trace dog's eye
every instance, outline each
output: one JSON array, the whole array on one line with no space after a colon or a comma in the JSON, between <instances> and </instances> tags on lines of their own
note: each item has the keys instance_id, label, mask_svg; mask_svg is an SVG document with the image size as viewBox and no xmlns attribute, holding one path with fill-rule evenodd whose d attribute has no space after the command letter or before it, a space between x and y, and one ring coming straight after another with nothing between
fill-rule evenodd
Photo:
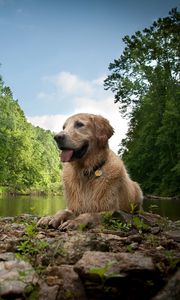
<instances>
[{"instance_id":1,"label":"dog's eye","mask_svg":"<svg viewBox=\"0 0 180 300\"><path fill-rule=\"evenodd\" d=\"M84 126L84 124L82 122L78 121L76 121L74 126L76 127L74 128L79 128Z\"/></svg>"}]
</instances>

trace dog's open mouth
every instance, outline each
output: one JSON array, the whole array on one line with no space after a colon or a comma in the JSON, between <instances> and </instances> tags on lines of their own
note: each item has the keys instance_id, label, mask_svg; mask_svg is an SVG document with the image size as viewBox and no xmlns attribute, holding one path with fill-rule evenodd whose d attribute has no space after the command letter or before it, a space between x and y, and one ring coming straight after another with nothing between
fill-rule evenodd
<instances>
[{"instance_id":1,"label":"dog's open mouth","mask_svg":"<svg viewBox=\"0 0 180 300\"><path fill-rule=\"evenodd\" d=\"M61 154L61 161L64 162L68 162L76 160L82 158L86 153L88 149L88 143L85 143L83 146L78 149L70 149L62 147L61 150L62 151Z\"/></svg>"}]
</instances>

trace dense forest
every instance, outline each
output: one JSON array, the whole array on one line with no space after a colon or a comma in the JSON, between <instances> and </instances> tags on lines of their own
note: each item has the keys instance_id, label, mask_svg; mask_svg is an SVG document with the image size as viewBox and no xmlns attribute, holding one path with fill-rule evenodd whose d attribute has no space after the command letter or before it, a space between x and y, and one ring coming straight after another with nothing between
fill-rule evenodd
<instances>
[{"instance_id":1,"label":"dense forest","mask_svg":"<svg viewBox=\"0 0 180 300\"><path fill-rule=\"evenodd\" d=\"M24 114L17 101L14 100L10 88L5 86L1 77L0 80L0 192L25 193L58 191L60 187L60 169L59 154L57 149L51 132L34 126L27 122Z\"/></svg>"},{"instance_id":2,"label":"dense forest","mask_svg":"<svg viewBox=\"0 0 180 300\"><path fill-rule=\"evenodd\" d=\"M166 18L160 18L152 24L151 28L145 28L142 32L138 31L133 35L124 37L125 48L121 56L109 65L110 74L105 81L105 88L111 90L115 95L115 102L119 104L119 108L122 115L129 118L129 129L126 137L122 142L119 152L125 162L132 177L140 183L145 193L167 196L175 196L180 195L180 76L180 14L177 9L173 9Z\"/></svg>"}]
</instances>

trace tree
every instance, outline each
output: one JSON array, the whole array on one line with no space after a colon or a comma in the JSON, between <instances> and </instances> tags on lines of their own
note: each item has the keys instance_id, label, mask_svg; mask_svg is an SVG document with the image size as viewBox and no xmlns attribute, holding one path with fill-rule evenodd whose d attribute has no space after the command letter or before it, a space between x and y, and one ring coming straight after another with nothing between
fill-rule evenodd
<instances>
[{"instance_id":1,"label":"tree","mask_svg":"<svg viewBox=\"0 0 180 300\"><path fill-rule=\"evenodd\" d=\"M150 28L145 28L142 32L138 31L131 37L127 36L123 39L126 45L123 53L119 59L110 64L109 69L111 73L105 81L105 89L111 89L115 94L115 100L119 105L121 115L129 117L129 129L126 137L122 142L122 146L120 151L133 177L141 183L145 192L156 193L164 195L176 195L180 193L180 189L179 185L180 179L180 106L179 96L180 92L179 83L180 57L180 13L174 8L169 14L169 16L162 19L158 19Z\"/></svg>"},{"instance_id":2,"label":"tree","mask_svg":"<svg viewBox=\"0 0 180 300\"><path fill-rule=\"evenodd\" d=\"M17 101L14 100L10 88L5 86L1 77L0 79L0 187L5 186L8 191L15 192L23 192L42 191L46 192L50 190L56 190L60 185L60 179L59 172L60 174L59 153L55 144L52 133L50 131L46 131L38 127L35 127L28 123L22 110Z\"/></svg>"}]
</instances>

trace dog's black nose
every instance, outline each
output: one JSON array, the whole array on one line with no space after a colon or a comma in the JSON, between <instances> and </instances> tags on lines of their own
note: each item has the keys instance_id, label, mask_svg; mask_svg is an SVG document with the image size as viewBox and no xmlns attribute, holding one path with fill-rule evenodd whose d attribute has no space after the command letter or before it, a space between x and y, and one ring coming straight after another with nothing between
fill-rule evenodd
<instances>
[{"instance_id":1,"label":"dog's black nose","mask_svg":"<svg viewBox=\"0 0 180 300\"><path fill-rule=\"evenodd\" d=\"M59 133L54 136L54 140L55 140L57 144L61 144L65 139L65 134L61 132Z\"/></svg>"}]
</instances>

